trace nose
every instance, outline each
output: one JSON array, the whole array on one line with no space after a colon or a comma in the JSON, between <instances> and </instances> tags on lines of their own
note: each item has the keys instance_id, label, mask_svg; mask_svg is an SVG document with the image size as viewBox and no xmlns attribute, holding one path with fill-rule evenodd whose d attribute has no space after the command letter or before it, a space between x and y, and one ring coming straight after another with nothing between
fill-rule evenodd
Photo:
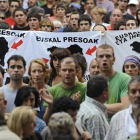
<instances>
[{"instance_id":1,"label":"nose","mask_svg":"<svg viewBox=\"0 0 140 140\"><path fill-rule=\"evenodd\" d=\"M31 101L29 99L26 103L27 106L31 106Z\"/></svg>"},{"instance_id":2,"label":"nose","mask_svg":"<svg viewBox=\"0 0 140 140\"><path fill-rule=\"evenodd\" d=\"M140 91L138 90L137 90L135 95L138 97L140 97Z\"/></svg>"},{"instance_id":3,"label":"nose","mask_svg":"<svg viewBox=\"0 0 140 140\"><path fill-rule=\"evenodd\" d=\"M95 71L96 72L100 71L99 70L96 66Z\"/></svg>"},{"instance_id":4,"label":"nose","mask_svg":"<svg viewBox=\"0 0 140 140\"><path fill-rule=\"evenodd\" d=\"M69 71L67 69L66 74L69 74Z\"/></svg>"},{"instance_id":5,"label":"nose","mask_svg":"<svg viewBox=\"0 0 140 140\"><path fill-rule=\"evenodd\" d=\"M132 70L130 66L128 69L130 72Z\"/></svg>"}]
</instances>

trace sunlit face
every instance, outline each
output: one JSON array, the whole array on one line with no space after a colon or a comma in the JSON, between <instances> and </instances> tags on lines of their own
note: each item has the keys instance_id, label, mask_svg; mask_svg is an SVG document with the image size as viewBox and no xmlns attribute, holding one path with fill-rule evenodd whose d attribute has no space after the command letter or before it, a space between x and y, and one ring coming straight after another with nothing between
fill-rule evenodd
<instances>
[{"instance_id":1,"label":"sunlit face","mask_svg":"<svg viewBox=\"0 0 140 140\"><path fill-rule=\"evenodd\" d=\"M44 82L45 74L43 70L43 68L41 64L34 62L31 64L31 77L34 83L35 83L39 84Z\"/></svg>"},{"instance_id":2,"label":"sunlit face","mask_svg":"<svg viewBox=\"0 0 140 140\"><path fill-rule=\"evenodd\" d=\"M114 64L115 60L115 58L114 58L112 49L104 49L101 48L97 49L97 50L96 54L97 52L96 60L99 66L100 70L100 71L105 72L111 71L113 66L112 65Z\"/></svg>"},{"instance_id":3,"label":"sunlit face","mask_svg":"<svg viewBox=\"0 0 140 140\"><path fill-rule=\"evenodd\" d=\"M125 63L124 67L125 73L132 77L139 75L140 72L138 66L133 62L129 62L129 61Z\"/></svg>"},{"instance_id":4,"label":"sunlit face","mask_svg":"<svg viewBox=\"0 0 140 140\"><path fill-rule=\"evenodd\" d=\"M24 74L26 70L24 67L23 62L20 60L16 61L14 60L10 60L8 69L7 70L8 74L10 75L10 79L14 81L22 80Z\"/></svg>"},{"instance_id":5,"label":"sunlit face","mask_svg":"<svg viewBox=\"0 0 140 140\"><path fill-rule=\"evenodd\" d=\"M105 16L102 14L97 13L99 12L96 12L92 13L92 21L96 23L95 24L103 23L102 22L102 18Z\"/></svg>"},{"instance_id":6,"label":"sunlit face","mask_svg":"<svg viewBox=\"0 0 140 140\"><path fill-rule=\"evenodd\" d=\"M34 130L34 128L36 125L36 120L35 122L36 118L34 115L31 121L27 123L22 126L23 136L24 137L29 137L33 134Z\"/></svg>"},{"instance_id":7,"label":"sunlit face","mask_svg":"<svg viewBox=\"0 0 140 140\"><path fill-rule=\"evenodd\" d=\"M90 74L90 76L98 75L100 73L99 66L96 61L95 59L91 61L89 70Z\"/></svg>"},{"instance_id":8,"label":"sunlit face","mask_svg":"<svg viewBox=\"0 0 140 140\"><path fill-rule=\"evenodd\" d=\"M90 26L89 21L82 20L81 22L80 20L79 27L79 31L83 31L82 32L86 31L90 31L91 24Z\"/></svg>"},{"instance_id":9,"label":"sunlit face","mask_svg":"<svg viewBox=\"0 0 140 140\"><path fill-rule=\"evenodd\" d=\"M39 30L39 20L35 17L31 17L28 21L28 22L30 29L37 30Z\"/></svg>"},{"instance_id":10,"label":"sunlit face","mask_svg":"<svg viewBox=\"0 0 140 140\"><path fill-rule=\"evenodd\" d=\"M140 106L140 82L136 81L132 82L129 86L128 95L130 102L131 103L133 108L136 109L138 109Z\"/></svg>"},{"instance_id":11,"label":"sunlit face","mask_svg":"<svg viewBox=\"0 0 140 140\"><path fill-rule=\"evenodd\" d=\"M7 12L7 11L9 8L9 4L8 0L0 0L0 10L5 11L3 12Z\"/></svg>"},{"instance_id":12,"label":"sunlit face","mask_svg":"<svg viewBox=\"0 0 140 140\"><path fill-rule=\"evenodd\" d=\"M133 20L128 20L126 23L126 30L135 29L137 28L136 22Z\"/></svg>"},{"instance_id":13,"label":"sunlit face","mask_svg":"<svg viewBox=\"0 0 140 140\"><path fill-rule=\"evenodd\" d=\"M22 27L26 25L27 21L26 22L27 18L27 14L26 16L22 11L16 11L14 17L15 21L17 25Z\"/></svg>"},{"instance_id":14,"label":"sunlit face","mask_svg":"<svg viewBox=\"0 0 140 140\"><path fill-rule=\"evenodd\" d=\"M27 97L25 101L24 101L22 105L25 106L31 106L33 109L35 106L35 96L32 92L30 95L30 96Z\"/></svg>"},{"instance_id":15,"label":"sunlit face","mask_svg":"<svg viewBox=\"0 0 140 140\"><path fill-rule=\"evenodd\" d=\"M77 74L77 72L76 67L74 62L70 63L69 64L65 63L65 59L61 64L60 70L59 73L62 79L63 84L67 85L68 86L74 85L75 83L75 77Z\"/></svg>"}]
</instances>

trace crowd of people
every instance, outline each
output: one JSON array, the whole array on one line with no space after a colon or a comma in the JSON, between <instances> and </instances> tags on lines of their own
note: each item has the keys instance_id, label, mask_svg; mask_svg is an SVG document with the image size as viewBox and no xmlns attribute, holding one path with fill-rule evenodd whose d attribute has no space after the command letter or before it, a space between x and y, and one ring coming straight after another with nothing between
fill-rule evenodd
<instances>
[{"instance_id":1,"label":"crowd of people","mask_svg":"<svg viewBox=\"0 0 140 140\"><path fill-rule=\"evenodd\" d=\"M13 55L8 58L7 64L7 68L5 71L0 65L0 140L87 140L140 140L140 60L137 56L131 55L125 58L122 68L122 72L117 71L112 67L115 62L115 53L113 47L107 44L101 44L96 51L96 58L90 62L89 68L87 68L87 61L83 54L79 53L76 53L65 48L54 48L50 55L49 66L42 58L37 58L31 61L27 69L25 58L20 55ZM138 28L140 25L140 0L45 0L47 1L39 0L0 0L0 29L12 30L54 32L72 32L99 31L103 34L108 30L130 30ZM84 77L87 70L90 73L88 82ZM7 72L9 76L4 81L5 72ZM24 76L25 72L29 73L27 77Z\"/></svg>"}]
</instances>

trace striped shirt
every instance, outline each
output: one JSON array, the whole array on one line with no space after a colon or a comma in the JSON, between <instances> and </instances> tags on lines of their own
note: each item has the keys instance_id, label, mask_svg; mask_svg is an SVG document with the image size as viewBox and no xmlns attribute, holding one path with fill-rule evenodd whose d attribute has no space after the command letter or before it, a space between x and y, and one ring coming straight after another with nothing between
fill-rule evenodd
<instances>
[{"instance_id":1,"label":"striped shirt","mask_svg":"<svg viewBox=\"0 0 140 140\"><path fill-rule=\"evenodd\" d=\"M106 107L101 103L89 97L86 97L86 100L80 105L80 109L77 116L77 120L78 120L83 124L86 129L91 135L93 139L98 140L104 140L106 134L109 127L109 125L107 119Z\"/></svg>"}]
</instances>

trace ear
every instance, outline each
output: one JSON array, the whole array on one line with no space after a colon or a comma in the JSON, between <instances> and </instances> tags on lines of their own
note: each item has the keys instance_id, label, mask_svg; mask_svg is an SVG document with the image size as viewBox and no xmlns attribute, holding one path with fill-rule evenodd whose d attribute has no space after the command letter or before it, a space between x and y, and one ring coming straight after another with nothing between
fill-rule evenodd
<instances>
[{"instance_id":1,"label":"ear","mask_svg":"<svg viewBox=\"0 0 140 140\"><path fill-rule=\"evenodd\" d=\"M113 65L114 63L116 59L117 58L113 57Z\"/></svg>"}]
</instances>

